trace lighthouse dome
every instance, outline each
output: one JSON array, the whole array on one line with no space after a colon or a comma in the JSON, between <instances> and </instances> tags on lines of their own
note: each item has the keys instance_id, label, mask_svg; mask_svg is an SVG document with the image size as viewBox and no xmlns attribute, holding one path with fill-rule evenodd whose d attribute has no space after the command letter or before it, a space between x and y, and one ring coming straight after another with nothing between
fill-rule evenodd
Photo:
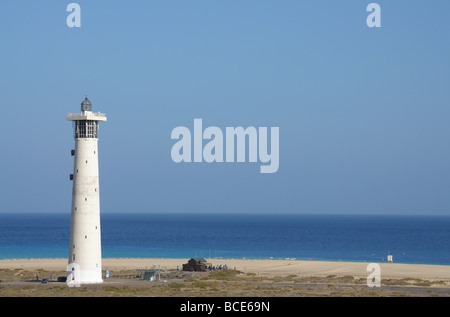
<instances>
[{"instance_id":1,"label":"lighthouse dome","mask_svg":"<svg viewBox=\"0 0 450 317\"><path fill-rule=\"evenodd\" d=\"M92 105L90 101L89 101L87 97L86 97L81 104L81 111L92 111Z\"/></svg>"}]
</instances>

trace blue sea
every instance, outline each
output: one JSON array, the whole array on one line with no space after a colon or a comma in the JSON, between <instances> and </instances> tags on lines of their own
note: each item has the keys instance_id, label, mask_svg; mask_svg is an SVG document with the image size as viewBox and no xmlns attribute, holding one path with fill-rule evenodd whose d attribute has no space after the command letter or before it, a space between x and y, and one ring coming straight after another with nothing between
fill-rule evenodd
<instances>
[{"instance_id":1,"label":"blue sea","mask_svg":"<svg viewBox=\"0 0 450 317\"><path fill-rule=\"evenodd\" d=\"M204 257L277 259L294 258L301 260L355 261L379 262L386 261L388 253L393 255L393 262L450 265L450 216L391 216L347 215L309 215L175 214L122 214L102 213L101 218L102 242L102 258L116 258L134 257L139 258L154 257L177 258ZM66 258L69 251L70 214L14 214L0 213L0 259L17 258Z\"/></svg>"}]
</instances>

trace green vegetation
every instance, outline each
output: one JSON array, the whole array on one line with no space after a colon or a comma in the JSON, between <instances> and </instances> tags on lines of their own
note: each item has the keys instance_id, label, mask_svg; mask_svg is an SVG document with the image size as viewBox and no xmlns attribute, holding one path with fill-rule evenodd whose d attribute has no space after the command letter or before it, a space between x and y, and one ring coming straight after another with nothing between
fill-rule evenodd
<instances>
[{"instance_id":1,"label":"green vegetation","mask_svg":"<svg viewBox=\"0 0 450 317\"><path fill-rule=\"evenodd\" d=\"M382 288L369 288L366 284L366 279L356 278L352 276L338 276L334 275L309 277L298 275L276 276L260 276L254 273L245 274L235 270L225 269L208 272L186 274L174 271L161 273L161 281L141 281L133 271L123 271L111 272L112 279L105 280L103 284L69 287L64 283L56 283L57 276L62 276L64 272L57 274L42 270L28 271L20 270L0 270L0 297L16 296L63 297L124 297L147 296L168 297L175 296L198 297L204 296L213 297L225 296L238 297L294 296L298 297L307 296L368 296L372 297L385 296L450 296L450 281L432 281L410 278L382 280ZM36 281L36 273L41 279L53 274L54 280L46 284Z\"/></svg>"},{"instance_id":2,"label":"green vegetation","mask_svg":"<svg viewBox=\"0 0 450 317\"><path fill-rule=\"evenodd\" d=\"M225 280L235 280L239 279L237 277L241 272L236 270L226 269L222 269L220 270L210 271L207 277L208 279Z\"/></svg>"}]
</instances>

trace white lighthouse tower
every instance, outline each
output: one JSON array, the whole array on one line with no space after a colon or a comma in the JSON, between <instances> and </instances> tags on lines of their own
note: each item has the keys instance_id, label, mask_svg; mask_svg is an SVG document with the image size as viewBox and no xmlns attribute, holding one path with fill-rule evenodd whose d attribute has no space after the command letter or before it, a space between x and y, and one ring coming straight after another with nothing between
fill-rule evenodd
<instances>
[{"instance_id":1,"label":"white lighthouse tower","mask_svg":"<svg viewBox=\"0 0 450 317\"><path fill-rule=\"evenodd\" d=\"M74 158L74 172L69 176L73 183L71 218L71 227L68 266L71 270L70 278L80 284L99 283L103 282L102 278L101 247L100 214L99 177L98 154L98 138L99 122L108 120L104 114L92 112L92 105L87 96L81 104L81 113L69 114L66 119L73 122L75 145L75 149L70 152Z\"/></svg>"}]
</instances>

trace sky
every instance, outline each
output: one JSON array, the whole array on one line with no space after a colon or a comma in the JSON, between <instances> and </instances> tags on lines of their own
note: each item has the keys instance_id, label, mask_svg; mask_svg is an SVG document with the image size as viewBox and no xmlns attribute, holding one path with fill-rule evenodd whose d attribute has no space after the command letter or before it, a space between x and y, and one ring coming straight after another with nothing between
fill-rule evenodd
<instances>
[{"instance_id":1,"label":"sky","mask_svg":"<svg viewBox=\"0 0 450 317\"><path fill-rule=\"evenodd\" d=\"M397 0L377 1L381 8L381 27L370 28L366 25L368 0L281 0L191 0L77 1L81 9L81 27L68 28L66 7L72 1L0 1L0 87L2 126L0 137L0 212L46 212L69 213L71 208L73 161L70 151L74 146L72 123L66 120L66 114L80 111L80 104L87 94L95 112L107 113L108 121L100 125L99 146L101 212L190 213L236 213L391 214L450 215L450 25L448 0L418 1ZM202 118L203 127L279 127L279 170L271 174L260 173L260 162L226 163L174 163L171 157L173 129L183 125L192 131L195 118Z\"/></svg>"}]
</instances>

